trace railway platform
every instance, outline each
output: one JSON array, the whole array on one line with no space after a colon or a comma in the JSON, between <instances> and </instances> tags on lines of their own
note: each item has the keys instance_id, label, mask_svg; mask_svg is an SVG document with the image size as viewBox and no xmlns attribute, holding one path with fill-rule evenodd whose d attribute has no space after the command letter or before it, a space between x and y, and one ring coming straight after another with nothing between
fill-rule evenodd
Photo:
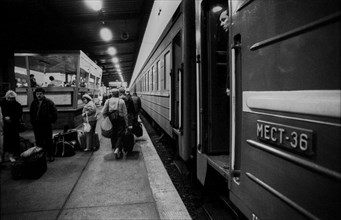
<instances>
[{"instance_id":1,"label":"railway platform","mask_svg":"<svg viewBox=\"0 0 341 220\"><path fill-rule=\"evenodd\" d=\"M123 159L118 160L114 159L109 139L100 136L100 150L93 152L85 152L77 151L73 157L56 157L55 162L47 162L48 169L42 177L36 180L25 179L13 180L11 176L10 162L3 163L1 167L1 219L78 219L191 219L189 214L167 173L144 127L143 128L143 136L137 139L132 153ZM33 132L29 131L20 135L26 138L33 139ZM96 130L100 134L99 127L102 117L97 122Z\"/></svg>"}]
</instances>

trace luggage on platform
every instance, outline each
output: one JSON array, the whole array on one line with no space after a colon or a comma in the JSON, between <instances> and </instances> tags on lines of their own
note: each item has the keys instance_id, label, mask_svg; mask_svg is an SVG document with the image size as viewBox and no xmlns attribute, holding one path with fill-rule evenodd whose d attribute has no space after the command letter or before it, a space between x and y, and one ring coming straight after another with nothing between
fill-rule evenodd
<instances>
[{"instance_id":1,"label":"luggage on platform","mask_svg":"<svg viewBox=\"0 0 341 220\"><path fill-rule=\"evenodd\" d=\"M125 135L124 133L123 140L123 146L122 148L124 152L128 153L132 151L135 143L134 138L134 137L133 133L129 132L128 131Z\"/></svg>"},{"instance_id":2,"label":"luggage on platform","mask_svg":"<svg viewBox=\"0 0 341 220\"><path fill-rule=\"evenodd\" d=\"M61 140L55 143L55 157L69 157L75 155L75 146L70 142Z\"/></svg>"},{"instance_id":3,"label":"luggage on platform","mask_svg":"<svg viewBox=\"0 0 341 220\"><path fill-rule=\"evenodd\" d=\"M37 179L41 177L46 171L47 169L47 165L46 161L45 154L42 148L34 147L33 147L22 153L23 156L12 164L12 168L11 171L13 179L19 179L24 178ZM29 153L24 153L27 152Z\"/></svg>"},{"instance_id":4,"label":"luggage on platform","mask_svg":"<svg viewBox=\"0 0 341 220\"><path fill-rule=\"evenodd\" d=\"M106 117L102 120L101 125L101 130L102 136L107 138L111 138L113 134L113 127L109 117Z\"/></svg>"},{"instance_id":5,"label":"luggage on platform","mask_svg":"<svg viewBox=\"0 0 341 220\"><path fill-rule=\"evenodd\" d=\"M34 146L34 144L29 141L30 140L24 138L20 136L19 137L19 154L20 154L30 148Z\"/></svg>"},{"instance_id":6,"label":"luggage on platform","mask_svg":"<svg viewBox=\"0 0 341 220\"><path fill-rule=\"evenodd\" d=\"M82 131L80 131L79 134L79 140L80 146L80 150L84 150L86 147L86 134Z\"/></svg>"},{"instance_id":7,"label":"luggage on platform","mask_svg":"<svg viewBox=\"0 0 341 220\"><path fill-rule=\"evenodd\" d=\"M62 140L65 141L69 142L73 145L74 145L75 150L78 150L80 148L80 144L78 136L78 131L76 130L70 129L72 130L68 130L65 132L59 133L55 135L53 139L55 143Z\"/></svg>"},{"instance_id":8,"label":"luggage on platform","mask_svg":"<svg viewBox=\"0 0 341 220\"><path fill-rule=\"evenodd\" d=\"M137 137L141 137L143 134L142 124L141 123L136 121L136 122L133 123L133 127L131 132Z\"/></svg>"},{"instance_id":9,"label":"luggage on platform","mask_svg":"<svg viewBox=\"0 0 341 220\"><path fill-rule=\"evenodd\" d=\"M100 146L99 136L98 133L95 133L93 139L93 141L92 146L94 150L98 150Z\"/></svg>"}]
</instances>

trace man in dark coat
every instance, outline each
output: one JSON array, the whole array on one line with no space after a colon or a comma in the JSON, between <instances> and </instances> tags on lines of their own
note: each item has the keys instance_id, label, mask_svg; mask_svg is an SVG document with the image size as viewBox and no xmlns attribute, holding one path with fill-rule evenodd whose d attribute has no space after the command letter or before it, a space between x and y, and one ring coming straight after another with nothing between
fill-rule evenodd
<instances>
[{"instance_id":1,"label":"man in dark coat","mask_svg":"<svg viewBox=\"0 0 341 220\"><path fill-rule=\"evenodd\" d=\"M139 96L138 98L136 91L135 93L134 91L133 96L131 96L131 97L133 101L135 111L134 122L134 123L137 122L138 118L138 115L140 111L141 107L141 100Z\"/></svg>"},{"instance_id":2,"label":"man in dark coat","mask_svg":"<svg viewBox=\"0 0 341 220\"><path fill-rule=\"evenodd\" d=\"M36 143L37 146L43 148L48 157L51 163L54 159L53 145L52 134L52 124L56 122L57 118L57 110L53 101L45 97L45 90L42 88L37 88L35 91L36 99L33 100L30 107L30 117L34 132Z\"/></svg>"},{"instance_id":3,"label":"man in dark coat","mask_svg":"<svg viewBox=\"0 0 341 220\"><path fill-rule=\"evenodd\" d=\"M125 101L126 109L127 107L128 119L128 124L129 128L132 128L134 116L135 116L135 110L133 101L131 97L130 92L129 90L126 91L122 86L119 90L120 94L119 98L123 99Z\"/></svg>"}]
</instances>

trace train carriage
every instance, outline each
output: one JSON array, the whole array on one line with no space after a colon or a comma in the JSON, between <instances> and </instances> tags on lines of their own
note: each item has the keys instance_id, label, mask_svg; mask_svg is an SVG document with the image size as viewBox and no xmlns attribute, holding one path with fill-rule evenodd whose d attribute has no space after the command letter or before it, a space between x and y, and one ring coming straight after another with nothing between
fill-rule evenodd
<instances>
[{"instance_id":1,"label":"train carriage","mask_svg":"<svg viewBox=\"0 0 341 220\"><path fill-rule=\"evenodd\" d=\"M198 0L196 1L183 1L169 23L150 55L136 80L131 86L142 99L142 107L165 132L176 141L179 155L184 161L195 161L195 170L198 180L204 185L208 183L211 171L220 174L231 205L249 219L335 219L340 213L341 151L340 147L341 119L340 107L341 91L340 66L340 19L341 11L337 1L330 0L326 1L314 0L310 1L232 0Z\"/></svg>"}]
</instances>

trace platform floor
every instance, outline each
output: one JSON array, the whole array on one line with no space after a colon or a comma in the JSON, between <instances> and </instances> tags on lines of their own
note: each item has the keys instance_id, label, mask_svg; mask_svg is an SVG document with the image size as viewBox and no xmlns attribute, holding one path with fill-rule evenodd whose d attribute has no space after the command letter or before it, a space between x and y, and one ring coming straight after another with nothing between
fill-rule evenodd
<instances>
[{"instance_id":1,"label":"platform floor","mask_svg":"<svg viewBox=\"0 0 341 220\"><path fill-rule=\"evenodd\" d=\"M71 157L58 158L53 162L48 162L48 168L45 174L38 180L12 180L10 170L10 162L3 163L1 167L1 219L40 219L44 220L51 219L190 219L190 216L168 175L144 127L144 135L136 140L133 152L128 157L115 161L111 148L110 140L100 136L101 148L95 152L83 152L77 151L75 156ZM33 133L26 132L21 135L32 140ZM95 130L99 131L100 117Z\"/></svg>"}]
</instances>

